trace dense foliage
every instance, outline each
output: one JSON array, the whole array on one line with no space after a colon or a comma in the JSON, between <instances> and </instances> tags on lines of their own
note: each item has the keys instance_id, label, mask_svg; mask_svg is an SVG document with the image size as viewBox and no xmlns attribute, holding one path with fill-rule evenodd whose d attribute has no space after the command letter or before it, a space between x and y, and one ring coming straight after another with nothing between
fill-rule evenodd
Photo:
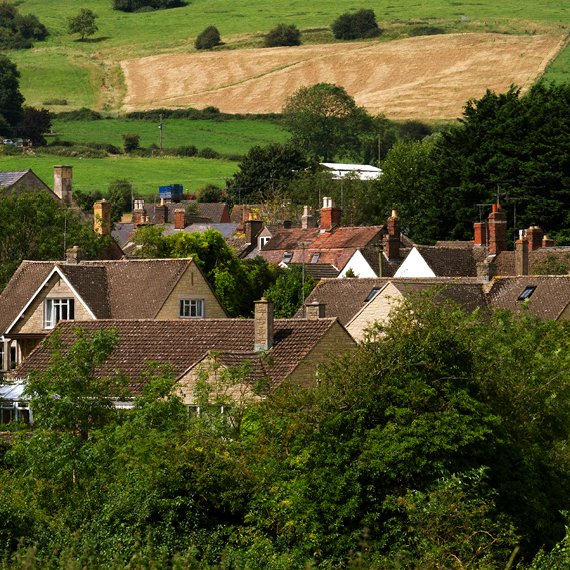
<instances>
[{"instance_id":1,"label":"dense foliage","mask_svg":"<svg viewBox=\"0 0 570 570\"><path fill-rule=\"evenodd\" d=\"M331 26L335 38L344 40L348 40L364 38L370 38L378 36L381 32L378 26L375 15L373 10L369 9L362 9L353 13L349 12L343 14L334 21Z\"/></svg>"},{"instance_id":2,"label":"dense foliage","mask_svg":"<svg viewBox=\"0 0 570 570\"><path fill-rule=\"evenodd\" d=\"M19 124L23 116L23 108L24 98L21 93L19 87L19 82L20 74L15 64L6 56L0 54L0 134L12 136L12 128Z\"/></svg>"},{"instance_id":3,"label":"dense foliage","mask_svg":"<svg viewBox=\"0 0 570 570\"><path fill-rule=\"evenodd\" d=\"M134 12L150 10L155 10L173 8L184 6L187 4L184 0L113 0L113 9L128 12Z\"/></svg>"},{"instance_id":4,"label":"dense foliage","mask_svg":"<svg viewBox=\"0 0 570 570\"><path fill-rule=\"evenodd\" d=\"M107 198L111 203L111 221L116 222L120 221L124 213L132 211L133 199L133 187L130 181L125 179L119 179L111 182L108 186Z\"/></svg>"},{"instance_id":5,"label":"dense foliage","mask_svg":"<svg viewBox=\"0 0 570 570\"><path fill-rule=\"evenodd\" d=\"M91 10L86 8L81 8L79 13L68 20L68 32L72 34L79 34L82 42L87 36L89 36L94 34L99 30L95 20L98 16Z\"/></svg>"},{"instance_id":6,"label":"dense foliage","mask_svg":"<svg viewBox=\"0 0 570 570\"><path fill-rule=\"evenodd\" d=\"M39 21L37 17L31 14L23 15L19 13L17 7L4 1L0 5L0 49L15 49L32 48L34 40L45 40L49 34L47 28Z\"/></svg>"},{"instance_id":7,"label":"dense foliage","mask_svg":"<svg viewBox=\"0 0 570 570\"><path fill-rule=\"evenodd\" d=\"M13 192L0 188L0 259L0 290L3 288L22 260L56 260L65 258L65 249L77 244L82 248L84 256L89 259L95 258L107 242L105 238L98 237L92 230L92 226L71 210L63 208L47 191Z\"/></svg>"},{"instance_id":8,"label":"dense foliage","mask_svg":"<svg viewBox=\"0 0 570 570\"><path fill-rule=\"evenodd\" d=\"M293 24L287 24L281 23L274 28L264 37L264 43L265 47L292 46L296 46L301 44L301 33L297 27Z\"/></svg>"},{"instance_id":9,"label":"dense foliage","mask_svg":"<svg viewBox=\"0 0 570 570\"><path fill-rule=\"evenodd\" d=\"M28 389L38 412L36 429L4 446L0 474L0 534L5 564L13 568L45 568L77 564L91 568L156 567L215 568L442 568L472 569L525 568L541 548L532 568L565 568L567 540L548 552L565 535L563 510L569 508L570 459L566 450L570 426L570 329L567 323L544 322L505 313L467 315L453 306L434 306L429 297L404 304L386 327L373 329L355 353L333 361L319 375L319 385L302 390L283 387L262 403L235 402L228 415L219 415L219 401L203 399L216 390L195 393L203 411L199 417L190 416L172 392L173 379L166 368L153 366L144 379L145 389L130 412L112 413L104 386L121 390L121 377L94 379L93 370L113 348L117 338L111 330L90 340L78 331L78 342L68 355L60 353L55 339L53 367L34 377ZM244 371L236 370L219 382L242 382Z\"/></svg>"},{"instance_id":10,"label":"dense foliage","mask_svg":"<svg viewBox=\"0 0 570 570\"><path fill-rule=\"evenodd\" d=\"M31 142L33 146L41 146L46 144L45 134L50 131L51 127L52 115L50 111L44 108L38 109L26 106L23 109L23 116L16 129L17 134L22 138L27 139Z\"/></svg>"},{"instance_id":11,"label":"dense foliage","mask_svg":"<svg viewBox=\"0 0 570 570\"><path fill-rule=\"evenodd\" d=\"M204 29L197 37L195 41L195 48L199 50L205 50L210 49L221 44L221 37L220 33L216 27L211 25Z\"/></svg>"}]
</instances>

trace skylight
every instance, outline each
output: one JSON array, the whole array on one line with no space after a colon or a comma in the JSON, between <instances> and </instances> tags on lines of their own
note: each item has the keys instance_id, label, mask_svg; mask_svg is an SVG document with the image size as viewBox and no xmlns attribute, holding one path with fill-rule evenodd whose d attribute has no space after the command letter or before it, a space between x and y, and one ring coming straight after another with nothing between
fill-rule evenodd
<instances>
[{"instance_id":1,"label":"skylight","mask_svg":"<svg viewBox=\"0 0 570 570\"><path fill-rule=\"evenodd\" d=\"M366 302L370 301L380 289L379 287L375 287L373 288L372 288L366 299Z\"/></svg>"},{"instance_id":2,"label":"skylight","mask_svg":"<svg viewBox=\"0 0 570 570\"><path fill-rule=\"evenodd\" d=\"M519 301L523 301L529 299L537 287L533 285L534 286L527 286L522 292L519 296L517 300Z\"/></svg>"}]
</instances>

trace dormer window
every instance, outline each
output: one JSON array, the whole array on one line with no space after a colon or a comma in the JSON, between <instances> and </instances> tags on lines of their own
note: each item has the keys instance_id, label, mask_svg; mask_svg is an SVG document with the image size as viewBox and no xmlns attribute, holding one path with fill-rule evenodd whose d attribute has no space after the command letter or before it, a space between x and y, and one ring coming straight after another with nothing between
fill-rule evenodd
<instances>
[{"instance_id":1,"label":"dormer window","mask_svg":"<svg viewBox=\"0 0 570 570\"><path fill-rule=\"evenodd\" d=\"M311 264L315 264L318 263L320 257L320 253L318 251L317 253L313 253L311 259Z\"/></svg>"},{"instance_id":2,"label":"dormer window","mask_svg":"<svg viewBox=\"0 0 570 570\"><path fill-rule=\"evenodd\" d=\"M44 329L53 329L60 320L74 320L74 298L49 298L45 300L44 309Z\"/></svg>"},{"instance_id":3,"label":"dormer window","mask_svg":"<svg viewBox=\"0 0 570 570\"><path fill-rule=\"evenodd\" d=\"M519 296L517 300L519 301L523 301L529 299L532 295L536 288L536 286L527 286Z\"/></svg>"},{"instance_id":4,"label":"dormer window","mask_svg":"<svg viewBox=\"0 0 570 570\"><path fill-rule=\"evenodd\" d=\"M180 299L180 312L179 314L181 318L204 318L204 299Z\"/></svg>"},{"instance_id":5,"label":"dormer window","mask_svg":"<svg viewBox=\"0 0 570 570\"><path fill-rule=\"evenodd\" d=\"M293 257L293 253L291 252L285 252L283 258L283 262L286 263L290 263Z\"/></svg>"}]
</instances>

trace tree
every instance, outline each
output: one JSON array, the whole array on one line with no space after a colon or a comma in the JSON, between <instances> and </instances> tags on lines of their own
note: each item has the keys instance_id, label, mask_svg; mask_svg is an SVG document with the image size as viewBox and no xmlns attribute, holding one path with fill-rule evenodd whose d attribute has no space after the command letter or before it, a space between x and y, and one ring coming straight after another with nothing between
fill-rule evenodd
<instances>
[{"instance_id":1,"label":"tree","mask_svg":"<svg viewBox=\"0 0 570 570\"><path fill-rule=\"evenodd\" d=\"M363 38L370 38L378 36L381 32L378 26L375 15L373 10L367 9L362 9L354 13L347 12L338 17L331 26L334 36L338 39L349 40Z\"/></svg>"},{"instance_id":2,"label":"tree","mask_svg":"<svg viewBox=\"0 0 570 570\"><path fill-rule=\"evenodd\" d=\"M301 44L301 33L295 25L283 24L279 24L274 28L265 36L264 41L265 47L290 46L296 46Z\"/></svg>"},{"instance_id":3,"label":"tree","mask_svg":"<svg viewBox=\"0 0 570 570\"><path fill-rule=\"evenodd\" d=\"M268 299L274 303L274 313L276 318L292 318L297 312L316 284L313 278L299 266L293 266L282 270L275 283L265 291L263 295Z\"/></svg>"},{"instance_id":4,"label":"tree","mask_svg":"<svg viewBox=\"0 0 570 570\"><path fill-rule=\"evenodd\" d=\"M240 163L237 171L227 183L228 199L235 204L262 202L269 197L276 191L281 191L287 188L288 184L306 170L312 167L313 162L309 160L301 149L288 144L273 143L264 147L256 146L252 147Z\"/></svg>"},{"instance_id":5,"label":"tree","mask_svg":"<svg viewBox=\"0 0 570 570\"><path fill-rule=\"evenodd\" d=\"M213 184L207 184L199 190L198 197L198 201L202 203L216 203L223 202L225 198L224 190Z\"/></svg>"},{"instance_id":6,"label":"tree","mask_svg":"<svg viewBox=\"0 0 570 570\"><path fill-rule=\"evenodd\" d=\"M122 217L123 213L132 211L133 187L130 181L125 179L118 179L109 183L108 188L108 199L111 203L111 218L112 222L118 222Z\"/></svg>"},{"instance_id":7,"label":"tree","mask_svg":"<svg viewBox=\"0 0 570 570\"><path fill-rule=\"evenodd\" d=\"M7 49L21 49L33 47L33 40L44 40L49 35L46 27L40 23L36 16L29 14L25 15L19 14L16 7L3 1L0 5L0 48Z\"/></svg>"},{"instance_id":8,"label":"tree","mask_svg":"<svg viewBox=\"0 0 570 570\"><path fill-rule=\"evenodd\" d=\"M52 115L50 111L44 108L38 109L27 106L23 108L23 116L17 127L17 132L19 136L30 140L34 146L46 145L45 133L50 131Z\"/></svg>"},{"instance_id":9,"label":"tree","mask_svg":"<svg viewBox=\"0 0 570 570\"><path fill-rule=\"evenodd\" d=\"M221 38L220 34L218 30L215 26L208 26L198 35L195 41L195 48L199 50L205 50L210 49L216 46L221 44Z\"/></svg>"},{"instance_id":10,"label":"tree","mask_svg":"<svg viewBox=\"0 0 570 570\"><path fill-rule=\"evenodd\" d=\"M19 89L19 82L20 74L15 64L8 58L4 55L0 54L0 120L0 133L4 135L13 135L12 128L19 124L23 116L23 108L24 98ZM5 121L5 126L1 125Z\"/></svg>"},{"instance_id":11,"label":"tree","mask_svg":"<svg viewBox=\"0 0 570 570\"><path fill-rule=\"evenodd\" d=\"M283 121L285 126L292 134L293 142L315 157L329 161L338 156L357 157L361 152L361 138L367 133L374 132L372 119L365 109L357 106L353 98L341 86L325 83L319 83L309 87L302 87L288 98L283 109Z\"/></svg>"},{"instance_id":12,"label":"tree","mask_svg":"<svg viewBox=\"0 0 570 570\"><path fill-rule=\"evenodd\" d=\"M140 135L133 133L123 134L122 136L123 140L123 144L125 152L130 153L138 149L140 144Z\"/></svg>"},{"instance_id":13,"label":"tree","mask_svg":"<svg viewBox=\"0 0 570 570\"><path fill-rule=\"evenodd\" d=\"M98 17L91 9L81 8L79 13L75 16L68 18L68 32L72 34L80 34L80 40L83 41L85 37L93 35L98 31L98 27L95 22L96 18Z\"/></svg>"}]
</instances>

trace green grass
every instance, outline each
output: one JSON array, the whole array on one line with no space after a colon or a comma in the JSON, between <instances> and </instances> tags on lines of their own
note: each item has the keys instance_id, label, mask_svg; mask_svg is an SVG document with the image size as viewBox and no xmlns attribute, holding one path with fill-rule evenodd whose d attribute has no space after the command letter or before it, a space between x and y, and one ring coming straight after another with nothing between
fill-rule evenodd
<instances>
[{"instance_id":1,"label":"green grass","mask_svg":"<svg viewBox=\"0 0 570 570\"><path fill-rule=\"evenodd\" d=\"M138 196L148 196L158 193L158 186L174 183L182 183L185 189L194 191L207 184L215 184L221 187L225 186L225 179L231 176L237 169L237 162L194 158L133 158L121 156L102 159L85 159L60 157L51 155L23 156L0 156L0 170L24 170L30 168L49 186L53 187L53 166L58 164L73 165L73 188L85 192L98 189L105 193L110 182L117 179L127 179L131 181Z\"/></svg>"},{"instance_id":2,"label":"green grass","mask_svg":"<svg viewBox=\"0 0 570 570\"><path fill-rule=\"evenodd\" d=\"M253 145L266 145L273 142L284 142L288 137L285 130L276 124L269 121L255 120L233 120L223 121L172 119L165 119L163 126L163 148L172 148L193 145L199 149L210 147L223 154L245 155ZM147 148L152 144L159 145L159 131L157 122L145 120L106 119L97 121L70 121L54 120L52 125L55 136L61 140L79 143L109 143L122 148L123 144L122 134L130 133L140 134L140 146ZM55 137L49 137L51 141Z\"/></svg>"},{"instance_id":3,"label":"green grass","mask_svg":"<svg viewBox=\"0 0 570 570\"><path fill-rule=\"evenodd\" d=\"M543 76L547 80L559 83L570 83L570 41L548 68Z\"/></svg>"},{"instance_id":4,"label":"green grass","mask_svg":"<svg viewBox=\"0 0 570 570\"><path fill-rule=\"evenodd\" d=\"M37 106L52 98L66 98L70 107L86 106L109 110L118 109L123 88L117 66L121 60L160 53L194 51L193 42L197 34L207 26L213 24L217 26L225 42L233 46L260 45L262 35L280 22L296 24L300 29L326 29L340 13L363 7L349 0L338 0L332 4L329 0L290 0L286 2L233 0L194 0L186 7L149 13L127 14L111 10L112 0L91 0L88 5L98 16L99 31L91 41L79 42L66 31L67 19L79 11L79 4L66 0L20 0L17 5L22 13L34 13L49 29L51 36L46 42L38 42L33 50L10 52L22 72L22 90L29 104ZM371 0L364 7L374 9L380 24L387 31L383 39L405 35L406 29L414 25L437 22L450 31L501 31L507 33L540 33L546 31L561 33L570 26L570 3L557 0L524 0L498 2L494 0L466 1L433 0L421 3L416 0L401 0L396 4ZM331 41L330 34L312 32L311 41ZM567 67L568 57L559 65L556 61L551 73L558 74L557 66Z\"/></svg>"}]
</instances>

